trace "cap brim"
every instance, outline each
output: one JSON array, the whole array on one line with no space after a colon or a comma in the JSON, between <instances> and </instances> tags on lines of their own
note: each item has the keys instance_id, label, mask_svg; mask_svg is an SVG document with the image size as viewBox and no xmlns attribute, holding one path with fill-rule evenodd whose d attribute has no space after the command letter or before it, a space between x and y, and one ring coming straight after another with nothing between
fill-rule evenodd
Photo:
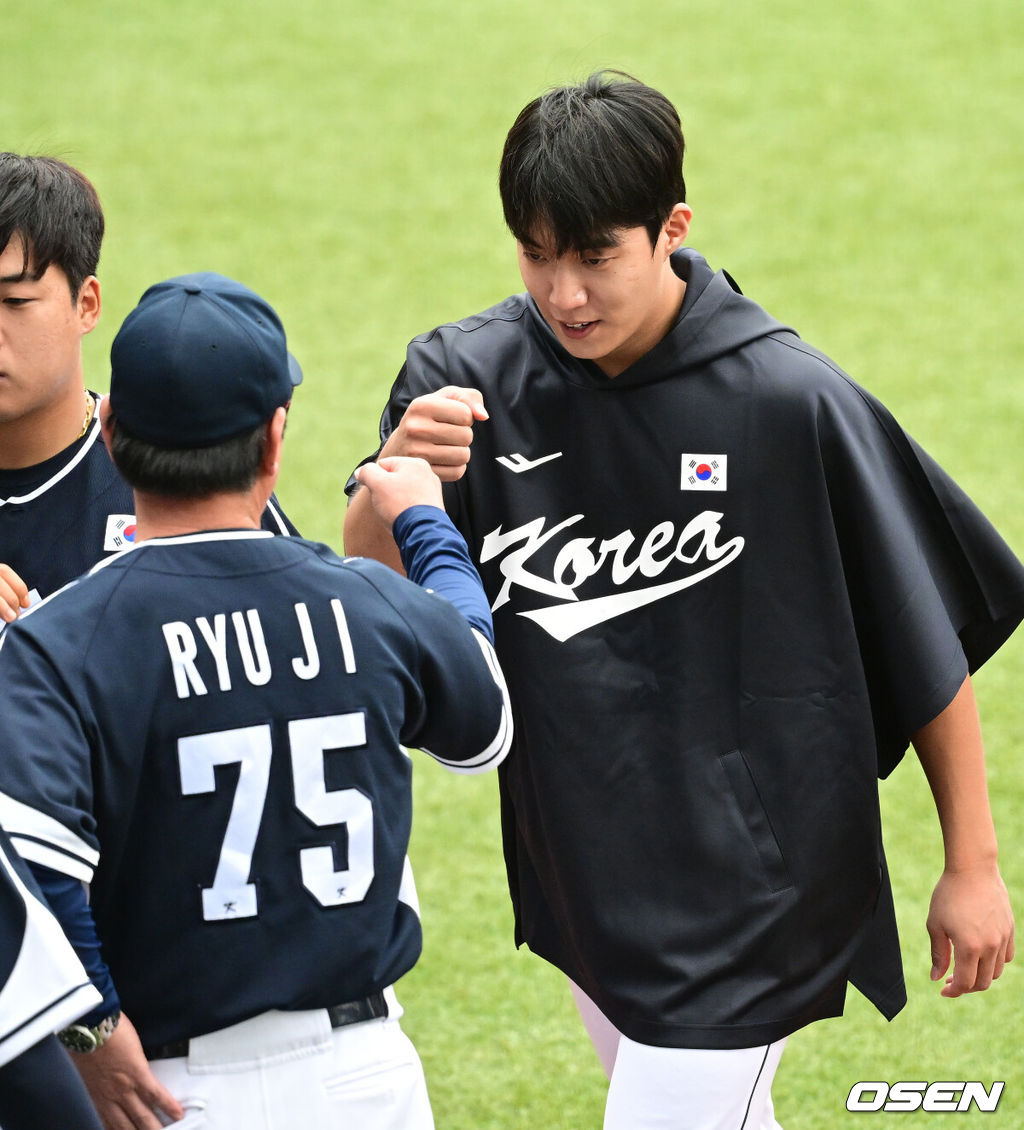
<instances>
[{"instance_id":1,"label":"cap brim","mask_svg":"<svg viewBox=\"0 0 1024 1130\"><path fill-rule=\"evenodd\" d=\"M303 374L301 368L293 355L289 351L288 356L288 363L289 375L293 387L301 383L303 379Z\"/></svg>"}]
</instances>

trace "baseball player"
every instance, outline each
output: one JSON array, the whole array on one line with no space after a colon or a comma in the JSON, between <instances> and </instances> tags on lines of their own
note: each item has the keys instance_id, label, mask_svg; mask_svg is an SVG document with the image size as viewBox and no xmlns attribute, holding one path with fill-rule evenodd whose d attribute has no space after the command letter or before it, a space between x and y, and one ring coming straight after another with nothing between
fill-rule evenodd
<instances>
[{"instance_id":1,"label":"baseball player","mask_svg":"<svg viewBox=\"0 0 1024 1130\"><path fill-rule=\"evenodd\" d=\"M456 772L483 772L503 760L512 735L503 682L492 651L489 607L462 539L440 509L441 485L423 461L400 460L367 469L365 483L401 548L413 584L374 562L339 559L326 547L258 528L279 469L287 405L300 375L274 311L252 291L218 275L197 274L166 281L147 290L113 342L111 392L100 408L105 441L135 495L139 540L9 625L0 654L5 703L0 722L0 819L36 874L104 1000L103 1004L62 1035L108 1128L148 1130L188 1114L207 1127L430 1128L432 1120L419 1060L401 1029L393 984L416 962L422 944L416 892L406 854L411 818L411 744Z\"/></svg>"},{"instance_id":2,"label":"baseball player","mask_svg":"<svg viewBox=\"0 0 1024 1130\"><path fill-rule=\"evenodd\" d=\"M101 999L56 921L41 899L34 880L0 828L0 1124L7 1130L38 1130L42 1126L72 1126L86 1130L100 1130L100 1123L81 1081L52 1033L74 1022Z\"/></svg>"},{"instance_id":3,"label":"baseball player","mask_svg":"<svg viewBox=\"0 0 1024 1130\"><path fill-rule=\"evenodd\" d=\"M95 327L100 313L100 287L96 275L105 221L95 188L79 171L56 159L0 153L0 508L0 627L33 601L50 594L135 538L135 519L131 489L117 473L102 444L96 407L100 397L84 388L80 341ZM277 533L296 532L272 497L262 524Z\"/></svg>"},{"instance_id":4,"label":"baseball player","mask_svg":"<svg viewBox=\"0 0 1024 1130\"><path fill-rule=\"evenodd\" d=\"M445 481L445 507L466 538L492 604L497 651L508 674L516 727L515 751L500 771L505 853L519 942L566 972L610 1078L606 1130L682 1126L688 1130L776 1128L770 1086L787 1035L815 1020L841 1014L849 982L892 1018L906 1000L876 789L913 741L935 795L947 859L929 914L935 980L957 959L944 996L986 989L1013 956L1012 915L998 864L970 674L1000 646L1024 615L1024 570L985 518L871 395L689 249L679 116L662 94L623 75L599 74L530 102L508 133L501 164L500 191L527 292L413 340L382 416L378 456L422 456ZM400 565L388 534L354 480L345 529L346 549Z\"/></svg>"}]
</instances>

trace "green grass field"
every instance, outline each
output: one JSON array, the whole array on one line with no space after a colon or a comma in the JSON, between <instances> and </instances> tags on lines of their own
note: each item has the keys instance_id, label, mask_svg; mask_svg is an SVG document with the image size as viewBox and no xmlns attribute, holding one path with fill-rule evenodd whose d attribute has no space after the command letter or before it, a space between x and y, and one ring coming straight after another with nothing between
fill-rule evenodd
<instances>
[{"instance_id":1,"label":"green grass field","mask_svg":"<svg viewBox=\"0 0 1024 1130\"><path fill-rule=\"evenodd\" d=\"M833 0L731 0L587 0L443 0L290 0L95 1L37 0L3 7L2 149L59 154L92 176L105 202L109 228L101 266L105 316L86 346L89 383L106 388L109 340L146 285L172 274L213 268L262 291L281 313L307 377L293 408L281 498L304 533L340 547L342 485L355 461L373 445L378 414L411 335L490 304L520 286L497 200L496 168L504 133L521 106L546 87L607 65L626 69L665 91L679 106L688 139L687 182L695 216L690 242L878 395L991 515L1018 552L1024 552L1021 439L1024 434L1024 267L1015 241L1024 186L1024 9L1017 0ZM424 957L402 988L407 1024L425 1062L439 1130L586 1130L600 1126L604 1083L557 972L514 947L498 842L494 779L453 778L425 759L419 762L413 853L427 934ZM1024 1125L1024 1019L1019 962L989 994L948 1002L929 981L924 915L941 859L937 824L920 771L909 758L882 790L912 1002L890 1026L857 998L845 1016L794 1036L775 1086L777 1114L786 1130L921 1123L1017 1130ZM1024 726L1024 641L1012 641L978 677L1005 876L1020 909L1024 882L1024 767L1018 754ZM848 1115L845 1096L858 1079L1007 1081L996 1114Z\"/></svg>"}]
</instances>

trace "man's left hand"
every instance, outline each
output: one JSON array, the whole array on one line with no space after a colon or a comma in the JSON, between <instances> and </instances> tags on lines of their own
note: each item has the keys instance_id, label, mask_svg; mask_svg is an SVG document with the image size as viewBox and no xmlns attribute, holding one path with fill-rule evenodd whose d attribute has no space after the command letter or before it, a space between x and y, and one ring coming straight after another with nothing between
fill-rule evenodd
<instances>
[{"instance_id":1,"label":"man's left hand","mask_svg":"<svg viewBox=\"0 0 1024 1130\"><path fill-rule=\"evenodd\" d=\"M931 940L932 962L931 979L938 982L946 973L952 956L954 962L953 974L947 980L941 995L951 998L988 989L1014 955L1014 921L1007 890L995 863L964 872L944 871L932 896L927 926Z\"/></svg>"}]
</instances>

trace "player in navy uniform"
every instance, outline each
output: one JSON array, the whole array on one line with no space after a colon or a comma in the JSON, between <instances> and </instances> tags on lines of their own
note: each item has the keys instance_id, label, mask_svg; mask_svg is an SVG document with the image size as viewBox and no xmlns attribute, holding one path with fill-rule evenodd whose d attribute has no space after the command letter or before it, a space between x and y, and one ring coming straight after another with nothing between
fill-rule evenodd
<instances>
[{"instance_id":1,"label":"player in navy uniform","mask_svg":"<svg viewBox=\"0 0 1024 1130\"><path fill-rule=\"evenodd\" d=\"M978 722L969 675L1004 642L1024 614L1024 570L987 521L876 400L682 245L689 231L679 118L663 95L625 76L598 75L529 103L506 137L499 187L528 293L414 339L382 417L379 454L423 456L445 481L445 504L483 575L514 707L516 748L500 772L505 851L518 939L567 973L611 1080L605 1127L776 1127L769 1089L786 1036L816 1019L841 1014L850 981L891 1018L906 999L881 835L877 785L913 741L936 798L947 859L928 918L935 980L956 960L946 997L987 988L1013 954L1013 916L999 871ZM346 549L400 565L364 491L355 489L346 518Z\"/></svg>"},{"instance_id":2,"label":"player in navy uniform","mask_svg":"<svg viewBox=\"0 0 1024 1130\"><path fill-rule=\"evenodd\" d=\"M20 608L56 590L134 539L135 518L131 490L118 474L101 443L96 394L84 388L81 341L96 325L101 305L97 269L105 221L95 188L79 171L55 159L0 153L0 622L12 620ZM263 527L282 534L296 532L272 498L263 519Z\"/></svg>"},{"instance_id":3,"label":"player in navy uniform","mask_svg":"<svg viewBox=\"0 0 1024 1130\"><path fill-rule=\"evenodd\" d=\"M100 1123L80 1079L52 1033L76 1021L101 999L49 909L42 901L33 878L0 827L0 1124L7 1130L35 1130L48 1126L72 1126L79 1130L100 1130Z\"/></svg>"},{"instance_id":4,"label":"player in navy uniform","mask_svg":"<svg viewBox=\"0 0 1024 1130\"><path fill-rule=\"evenodd\" d=\"M0 655L5 702L0 723L0 819L38 878L105 1001L63 1036L108 1127L148 1129L201 1108L208 1127L426 1128L433 1125L418 1058L399 1026L393 983L415 963L422 945L417 896L406 854L411 821L410 746L422 747L454 772L480 772L499 764L510 745L510 716L493 651L489 608L464 543L440 508L441 485L423 461L405 460L367 469L366 482L402 550L413 584L373 561L341 560L324 546L259 530L259 520L277 477L286 413L298 372L273 309L251 291L219 275L199 274L166 281L147 290L113 342L111 393L100 408L105 440L137 499L138 543L24 614L6 630Z\"/></svg>"}]
</instances>

